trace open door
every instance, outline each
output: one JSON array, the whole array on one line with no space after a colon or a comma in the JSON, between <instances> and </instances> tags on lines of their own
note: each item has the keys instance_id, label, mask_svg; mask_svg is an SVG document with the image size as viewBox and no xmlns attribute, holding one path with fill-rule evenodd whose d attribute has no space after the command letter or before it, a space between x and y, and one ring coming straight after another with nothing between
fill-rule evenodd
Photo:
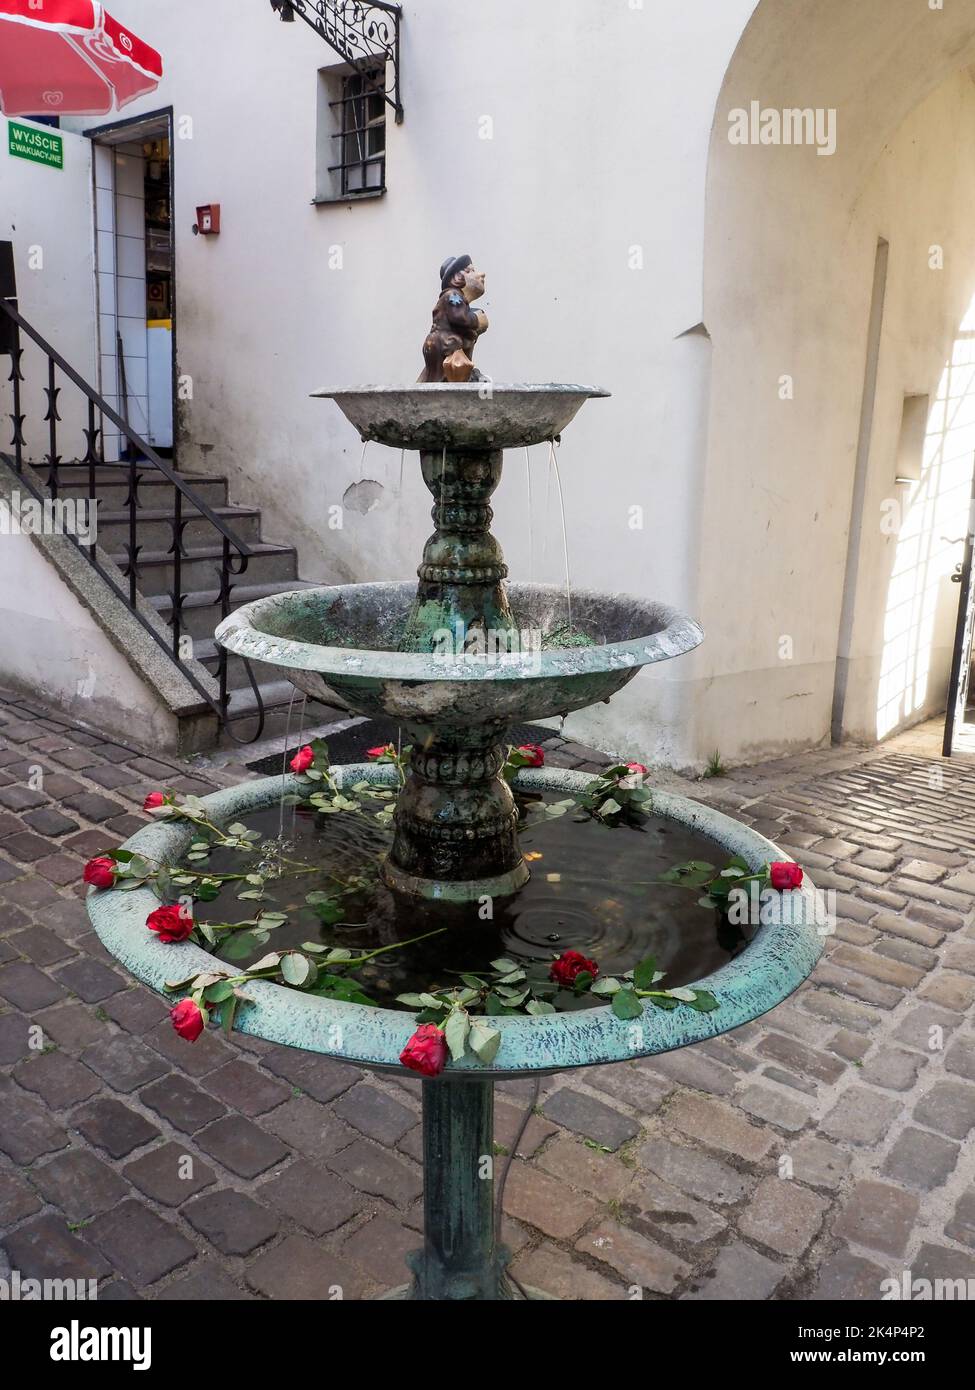
<instances>
[{"instance_id":1,"label":"open door","mask_svg":"<svg viewBox=\"0 0 975 1390\"><path fill-rule=\"evenodd\" d=\"M964 557L952 580L959 584L959 604L949 685L942 756L951 757L956 734L964 723L969 691L969 681L973 652L973 629L975 625L975 585L973 581L973 553L975 549L975 475L973 475L973 488L966 529Z\"/></svg>"}]
</instances>

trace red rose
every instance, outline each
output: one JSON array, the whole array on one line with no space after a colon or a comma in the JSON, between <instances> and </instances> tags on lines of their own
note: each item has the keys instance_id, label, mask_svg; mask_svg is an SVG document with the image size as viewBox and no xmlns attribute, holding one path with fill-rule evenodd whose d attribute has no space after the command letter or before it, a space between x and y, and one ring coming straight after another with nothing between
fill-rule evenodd
<instances>
[{"instance_id":1,"label":"red rose","mask_svg":"<svg viewBox=\"0 0 975 1390\"><path fill-rule=\"evenodd\" d=\"M572 988L578 975L584 972L589 972L594 980L598 975L598 965L594 960L587 958L579 952L574 950L566 950L551 965L549 975L551 979L563 988Z\"/></svg>"},{"instance_id":2,"label":"red rose","mask_svg":"<svg viewBox=\"0 0 975 1390\"><path fill-rule=\"evenodd\" d=\"M206 1023L206 1017L196 1003L189 999L184 999L170 1010L170 1017L175 1031L183 1038L192 1042L196 1040L204 1030Z\"/></svg>"},{"instance_id":3,"label":"red rose","mask_svg":"<svg viewBox=\"0 0 975 1390\"><path fill-rule=\"evenodd\" d=\"M101 856L92 859L86 865L83 872L83 881L98 888L109 888L114 886L116 873L116 862L107 856Z\"/></svg>"},{"instance_id":4,"label":"red rose","mask_svg":"<svg viewBox=\"0 0 975 1390\"><path fill-rule=\"evenodd\" d=\"M648 768L640 762L628 762L626 766L629 772L636 774L644 775L648 773Z\"/></svg>"},{"instance_id":5,"label":"red rose","mask_svg":"<svg viewBox=\"0 0 975 1390\"><path fill-rule=\"evenodd\" d=\"M378 759L384 756L395 756L395 748L391 743L383 746L379 746L366 750L367 756L372 759Z\"/></svg>"},{"instance_id":6,"label":"red rose","mask_svg":"<svg viewBox=\"0 0 975 1390\"><path fill-rule=\"evenodd\" d=\"M516 751L520 753L525 757L527 766L534 767L540 767L544 764L545 758L544 750L537 744L520 745Z\"/></svg>"},{"instance_id":7,"label":"red rose","mask_svg":"<svg viewBox=\"0 0 975 1390\"><path fill-rule=\"evenodd\" d=\"M797 863L781 861L772 863L769 870L771 886L775 889L781 891L800 888L803 880L803 870Z\"/></svg>"},{"instance_id":8,"label":"red rose","mask_svg":"<svg viewBox=\"0 0 975 1390\"><path fill-rule=\"evenodd\" d=\"M443 1031L432 1022L420 1026L411 1037L400 1055L400 1062L408 1068L430 1077L438 1076L444 1069L447 1059L447 1047Z\"/></svg>"},{"instance_id":9,"label":"red rose","mask_svg":"<svg viewBox=\"0 0 975 1390\"><path fill-rule=\"evenodd\" d=\"M314 761L314 753L311 746L305 746L299 750L290 762L289 766L295 774L301 775L311 767Z\"/></svg>"},{"instance_id":10,"label":"red rose","mask_svg":"<svg viewBox=\"0 0 975 1390\"><path fill-rule=\"evenodd\" d=\"M158 933L161 942L172 943L184 940L192 933L194 924L191 912L184 906L177 904L161 906L148 915L146 924L149 929Z\"/></svg>"},{"instance_id":11,"label":"red rose","mask_svg":"<svg viewBox=\"0 0 975 1390\"><path fill-rule=\"evenodd\" d=\"M159 791L152 791L146 796L143 807L144 812L148 812L165 804L165 799L163 793Z\"/></svg>"}]
</instances>

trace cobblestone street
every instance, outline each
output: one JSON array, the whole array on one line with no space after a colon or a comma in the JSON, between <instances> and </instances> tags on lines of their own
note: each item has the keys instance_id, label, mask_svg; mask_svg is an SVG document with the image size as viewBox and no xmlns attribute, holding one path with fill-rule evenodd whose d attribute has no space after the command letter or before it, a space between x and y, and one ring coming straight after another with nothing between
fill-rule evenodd
<instances>
[{"instance_id":1,"label":"cobblestone street","mask_svg":"<svg viewBox=\"0 0 975 1390\"><path fill-rule=\"evenodd\" d=\"M798 994L759 1021L692 1050L560 1076L545 1084L506 1185L507 1232L518 1279L564 1298L805 1299L877 1299L884 1278L975 1278L975 925L975 764L927 756L929 741L915 733L877 750L829 750L744 770L721 779L675 786L752 824L801 862L821 888L836 889L839 921L818 969ZM0 1274L100 1280L100 1299L231 1299L362 1298L407 1281L404 1255L418 1244L422 1218L418 1081L369 1077L344 1064L236 1035L231 1042L209 1033L191 1046L174 1035L164 1002L127 980L90 932L80 889L83 863L146 823L139 809L149 789L205 792L247 773L193 769L74 726L29 701L6 695L0 714ZM501 1153L512 1143L531 1085L505 1083L498 1091L496 1138ZM552 739L548 761L584 766L588 751Z\"/></svg>"}]
</instances>

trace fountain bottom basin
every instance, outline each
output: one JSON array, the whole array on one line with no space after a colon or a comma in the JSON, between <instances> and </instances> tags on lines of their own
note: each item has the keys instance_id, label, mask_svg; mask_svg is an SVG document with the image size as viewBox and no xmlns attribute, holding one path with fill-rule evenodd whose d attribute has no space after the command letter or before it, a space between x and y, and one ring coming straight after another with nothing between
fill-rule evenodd
<instances>
[{"instance_id":1,"label":"fountain bottom basin","mask_svg":"<svg viewBox=\"0 0 975 1390\"><path fill-rule=\"evenodd\" d=\"M789 898L790 912L768 915L740 954L693 984L714 994L719 1007L708 1013L680 1007L666 1012L646 1002L641 1017L622 1021L606 1006L570 1013L492 1018L501 1035L501 1046L490 1064L467 1054L436 1078L423 1080L424 1243L410 1260L415 1280L403 1297L440 1301L496 1301L538 1294L513 1282L499 1238L493 1178L484 1176L475 1156L492 1154L494 1082L646 1057L709 1039L757 1018L790 995L812 970L824 947L824 928L818 924L816 893L808 879ZM264 980L247 985L252 1002L237 1012L234 1030L403 1076L399 1056L415 1027L414 1014L311 996ZM101 942L133 975L161 994L167 982L222 965L217 958L188 941L165 945L146 926L146 918L159 902L148 887L128 891L91 889L86 902L91 922ZM788 857L763 836L725 815L676 795L655 793L654 813L711 839L717 852L740 856L753 868ZM220 827L277 804L282 796L300 790L296 777L260 779L202 798L209 818ZM133 835L124 846L162 864L176 865L186 851L193 832L185 823L155 822ZM585 775L551 768L520 772L514 783L520 790L576 794L592 779ZM343 781L393 787L396 771L387 765L348 765L338 770Z\"/></svg>"}]
</instances>

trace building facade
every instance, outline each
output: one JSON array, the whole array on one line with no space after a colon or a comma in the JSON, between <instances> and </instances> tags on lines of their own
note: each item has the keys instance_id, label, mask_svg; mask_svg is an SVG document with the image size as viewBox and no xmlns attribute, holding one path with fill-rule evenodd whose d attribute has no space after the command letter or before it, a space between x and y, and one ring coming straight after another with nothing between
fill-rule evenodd
<instances>
[{"instance_id":1,"label":"building facade","mask_svg":"<svg viewBox=\"0 0 975 1390\"><path fill-rule=\"evenodd\" d=\"M699 618L708 638L694 655L644 671L610 705L571 716L567 731L604 749L688 769L811 748L837 737L874 742L945 707L975 446L972 349L975 320L975 6L920 0L556 0L405 0L397 64L355 69L304 22L282 23L266 0L117 0L118 15L164 55L161 87L117 120L65 120L63 172L0 158L0 237L13 239L22 312L157 446L167 449L167 395L179 468L228 476L233 501L260 508L267 538L296 547L302 580L344 582L409 576L429 527L429 497L411 460L360 441L335 408L309 394L321 386L415 381L443 258L467 251L486 272L489 326L477 363L497 381L586 381L613 392L582 411L558 449L571 585L649 594ZM508 459L494 523L513 576L562 584L566 563L548 449ZM219 232L202 224L219 207Z\"/></svg>"}]
</instances>

